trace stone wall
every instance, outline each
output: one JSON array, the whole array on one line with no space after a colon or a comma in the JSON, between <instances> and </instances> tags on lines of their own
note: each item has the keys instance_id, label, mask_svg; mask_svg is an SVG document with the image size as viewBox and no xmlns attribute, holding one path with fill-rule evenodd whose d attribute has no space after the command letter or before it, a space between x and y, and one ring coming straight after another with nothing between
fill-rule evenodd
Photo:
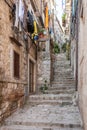
<instances>
[{"instance_id":1,"label":"stone wall","mask_svg":"<svg viewBox=\"0 0 87 130\"><path fill-rule=\"evenodd\" d=\"M39 47L40 51L39 49L38 54L37 58L38 56L37 65L38 65L37 68L37 84L38 88L37 88L39 92L39 88L44 85L45 81L47 81L48 88L50 84L51 72L51 57L49 49L50 49L50 45L48 41L47 43L40 43L39 45L40 49Z\"/></svg>"},{"instance_id":2,"label":"stone wall","mask_svg":"<svg viewBox=\"0 0 87 130\"><path fill-rule=\"evenodd\" d=\"M74 77L76 80L76 44L77 44L75 39L72 39L71 42L71 64L72 70L74 73Z\"/></svg>"},{"instance_id":3,"label":"stone wall","mask_svg":"<svg viewBox=\"0 0 87 130\"><path fill-rule=\"evenodd\" d=\"M78 61L79 61L78 66L79 66L78 71L79 73L78 74L79 78L78 76L78 81L79 97L79 101L81 113L83 118L84 126L84 130L87 130L87 1L85 0L82 1L83 4L81 4L81 9L79 5L80 10L79 13L80 11L79 18L80 22L79 29L79 42L78 46L79 44L78 48L79 52L78 53L79 58ZM83 14L82 14L81 10L83 7Z\"/></svg>"},{"instance_id":4,"label":"stone wall","mask_svg":"<svg viewBox=\"0 0 87 130\"><path fill-rule=\"evenodd\" d=\"M6 4L4 0L0 0L0 122L4 120L4 118L11 114L14 110L21 106L21 105L24 101L25 90L27 86L27 59L26 44L24 40L23 39L23 35L19 36L22 38L20 39L19 39L22 45L23 46L19 46L14 43L16 42L12 42L9 37L12 36L13 31L12 30L12 20L10 16L10 12L11 10L7 4ZM20 57L20 78L18 79L15 78L13 74L13 52L14 50L19 53Z\"/></svg>"}]
</instances>

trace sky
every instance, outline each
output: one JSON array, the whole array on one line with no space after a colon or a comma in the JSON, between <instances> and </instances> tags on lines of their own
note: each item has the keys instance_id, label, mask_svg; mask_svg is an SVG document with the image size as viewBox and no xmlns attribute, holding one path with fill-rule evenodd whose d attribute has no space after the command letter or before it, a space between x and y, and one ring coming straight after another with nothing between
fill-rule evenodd
<instances>
[{"instance_id":1,"label":"sky","mask_svg":"<svg viewBox=\"0 0 87 130\"><path fill-rule=\"evenodd\" d=\"M61 25L62 25L62 17L64 6L64 1L66 0L55 0L56 4L56 6L57 16L59 20Z\"/></svg>"}]
</instances>

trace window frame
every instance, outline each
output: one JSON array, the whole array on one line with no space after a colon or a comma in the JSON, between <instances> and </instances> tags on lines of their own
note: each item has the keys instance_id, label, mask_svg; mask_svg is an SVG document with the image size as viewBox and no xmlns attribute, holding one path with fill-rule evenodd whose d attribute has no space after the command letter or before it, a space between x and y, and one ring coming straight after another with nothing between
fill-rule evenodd
<instances>
[{"instance_id":1,"label":"window frame","mask_svg":"<svg viewBox=\"0 0 87 130\"><path fill-rule=\"evenodd\" d=\"M17 51L13 50L13 74L14 78L19 79L20 79L20 55Z\"/></svg>"}]
</instances>

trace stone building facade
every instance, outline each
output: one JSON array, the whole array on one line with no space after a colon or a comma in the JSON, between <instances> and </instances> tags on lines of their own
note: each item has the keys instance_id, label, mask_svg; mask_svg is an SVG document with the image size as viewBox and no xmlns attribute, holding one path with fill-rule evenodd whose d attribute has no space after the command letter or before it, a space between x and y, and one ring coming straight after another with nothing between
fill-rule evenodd
<instances>
[{"instance_id":1,"label":"stone building facade","mask_svg":"<svg viewBox=\"0 0 87 130\"><path fill-rule=\"evenodd\" d=\"M37 2L37 0L31 0L23 1L24 7L24 18L25 16L24 22L26 23L28 19L27 13L28 9L32 13L33 17L36 22L35 27L37 26L37 29L34 28L35 33L32 34L28 29L28 27L25 23L25 27L24 29L21 23L20 25L20 20L17 28L14 27L14 19L16 19L14 12L15 8L14 4L14 0L8 0L10 1L5 0L1 0L0 3L0 122L3 122L3 120L18 108L22 106L25 102L29 94L35 93L39 92L39 89L44 83L46 79L48 86L50 86L50 82L52 78L52 68L53 70L52 63L52 59L53 41L54 43L53 36L53 29L52 31L53 23L52 14L48 15L48 26L49 27L45 28L45 18L47 14L45 14L46 5L49 5L48 6L49 11L52 11L54 5L50 6L48 2L49 1L41 1ZM35 36L39 35L39 31L40 29L44 29L46 34L45 33L45 37L39 40L35 40L34 38L38 38ZM50 2L53 4L53 0ZM20 26L22 27L20 31Z\"/></svg>"},{"instance_id":2,"label":"stone building facade","mask_svg":"<svg viewBox=\"0 0 87 130\"><path fill-rule=\"evenodd\" d=\"M53 50L54 36L54 0L50 0L50 3L49 0L44 0L43 3L43 10L44 8L42 16L44 16L43 18L45 21L45 16L44 14L46 6L47 3L48 9L48 13L49 11L48 17L49 21L48 22L48 27L46 29L48 36L47 40L43 41L45 40L43 38L42 41L39 42L39 46L37 47L39 47L37 64L38 65L37 68L37 72L38 76L37 77L37 81L38 91L40 91L40 89L43 85L44 86L46 80L46 82L48 87L50 87L51 82L53 79L53 56L54 58L53 54Z\"/></svg>"},{"instance_id":3,"label":"stone building facade","mask_svg":"<svg viewBox=\"0 0 87 130\"><path fill-rule=\"evenodd\" d=\"M76 80L76 88L77 90L78 82L78 33L79 19L79 14L78 5L78 1L76 0L72 0L72 7L71 22L71 26L70 24L71 28L71 31L70 29L71 33L70 35L71 37L71 45L70 43L71 47L71 63L72 69L74 73L74 76Z\"/></svg>"},{"instance_id":4,"label":"stone building facade","mask_svg":"<svg viewBox=\"0 0 87 130\"><path fill-rule=\"evenodd\" d=\"M61 50L62 46L65 42L65 35L61 25L60 26L60 21L58 19L56 15L54 17L54 31L55 37L55 41L59 46Z\"/></svg>"},{"instance_id":5,"label":"stone building facade","mask_svg":"<svg viewBox=\"0 0 87 130\"><path fill-rule=\"evenodd\" d=\"M84 129L85 130L87 129L87 109L86 111L87 105L87 101L86 103L87 97L87 74L86 70L87 70L86 68L87 64L87 53L86 49L87 43L87 28L86 30L87 26L87 12L86 14L87 10L87 1L85 0L81 0L83 1L78 1L79 3L79 13L80 11L79 16L79 30L78 45L78 83L79 97L79 101L81 112L83 117Z\"/></svg>"},{"instance_id":6,"label":"stone building facade","mask_svg":"<svg viewBox=\"0 0 87 130\"><path fill-rule=\"evenodd\" d=\"M17 33L13 29L13 21L11 18L11 9L4 0L1 0L0 3L1 7L0 5L0 121L3 121L4 118L11 114L11 112L15 110L18 107L20 107L24 100L25 91L27 84L27 80L28 78L26 74L27 72L27 56L28 58L26 47L27 44L26 43L23 39L23 35L22 34L18 34L18 41L15 37ZM9 0L9 3L11 6L12 2L11 4Z\"/></svg>"},{"instance_id":7,"label":"stone building facade","mask_svg":"<svg viewBox=\"0 0 87 130\"><path fill-rule=\"evenodd\" d=\"M0 5L0 122L2 121L19 107L24 104L25 101L27 96L30 94L28 93L34 93L36 90L36 74L37 68L36 70L37 64L37 44L33 43L32 39L30 37L30 33L26 31L26 29L19 30L19 27L17 28L14 27L14 23L13 8L14 3L13 1L1 0L0 3L1 7ZM34 14L34 10L32 6L30 2L29 3L25 2L24 4L26 10L28 5L29 6L31 5L31 9ZM34 16L36 20L35 13L34 15ZM37 24L39 24L38 22L37 20Z\"/></svg>"},{"instance_id":8,"label":"stone building facade","mask_svg":"<svg viewBox=\"0 0 87 130\"><path fill-rule=\"evenodd\" d=\"M87 10L87 1L85 0L77 0L79 1L74 1L76 2L75 5L74 10L75 8L75 16L72 22L73 22L75 23L71 24L71 37L72 35L71 39L72 47L71 49L73 53L73 55L71 55L71 61L72 59L72 62L75 57L74 65L72 66L76 66L74 68L74 72L77 76L77 87L79 98L79 106L81 114L83 120L84 130L86 130L87 128L87 109L86 111L87 105L87 101L86 103L87 97L87 74L86 70L87 70L86 68L87 64L87 54L86 50L87 36L86 37L87 33L87 12L86 14ZM72 25L73 27L74 30L72 30ZM72 50L73 48L74 50L74 51ZM72 38L73 36L73 40Z\"/></svg>"},{"instance_id":9,"label":"stone building facade","mask_svg":"<svg viewBox=\"0 0 87 130\"><path fill-rule=\"evenodd\" d=\"M71 9L71 0L66 0L65 3L65 13L66 17L65 15L66 19L65 27L64 31L65 30L66 37L69 41L70 29L70 21Z\"/></svg>"}]
</instances>

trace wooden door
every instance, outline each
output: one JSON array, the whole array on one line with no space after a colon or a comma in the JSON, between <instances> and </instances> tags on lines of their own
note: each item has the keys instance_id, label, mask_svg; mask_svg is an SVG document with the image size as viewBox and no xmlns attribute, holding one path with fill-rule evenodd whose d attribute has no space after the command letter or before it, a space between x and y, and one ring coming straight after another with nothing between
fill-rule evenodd
<instances>
[{"instance_id":1,"label":"wooden door","mask_svg":"<svg viewBox=\"0 0 87 130\"><path fill-rule=\"evenodd\" d=\"M29 64L29 92L32 93L34 92L34 64L30 59Z\"/></svg>"}]
</instances>

